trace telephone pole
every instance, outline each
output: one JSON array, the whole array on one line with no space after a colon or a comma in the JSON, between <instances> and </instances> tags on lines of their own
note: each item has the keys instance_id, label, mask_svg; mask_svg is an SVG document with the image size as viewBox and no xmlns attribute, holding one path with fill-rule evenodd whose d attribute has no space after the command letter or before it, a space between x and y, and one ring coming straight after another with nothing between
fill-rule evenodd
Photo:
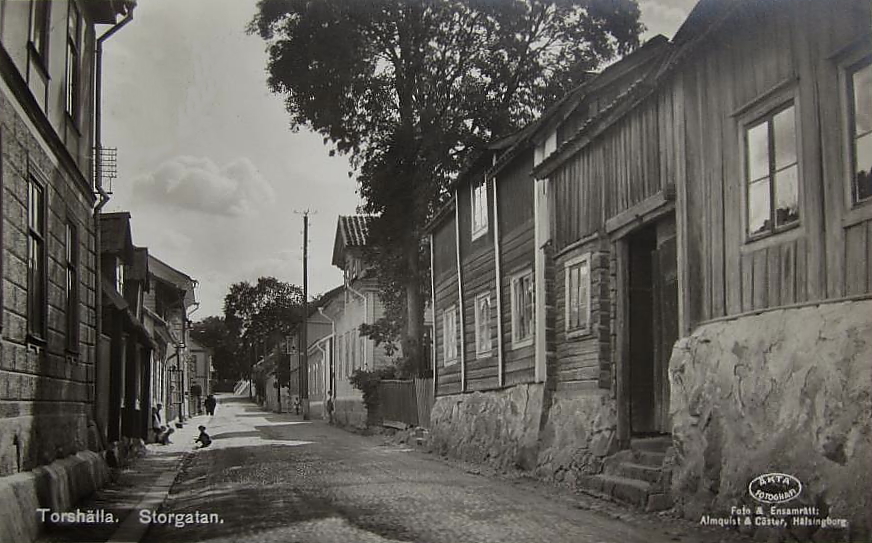
<instances>
[{"instance_id":1,"label":"telephone pole","mask_svg":"<svg viewBox=\"0 0 872 543\"><path fill-rule=\"evenodd\" d=\"M304 421L309 419L308 371L308 346L307 333L308 311L308 220L309 210L303 211L303 313L302 326L300 335L299 358L300 363L299 372L300 394Z\"/></svg>"}]
</instances>

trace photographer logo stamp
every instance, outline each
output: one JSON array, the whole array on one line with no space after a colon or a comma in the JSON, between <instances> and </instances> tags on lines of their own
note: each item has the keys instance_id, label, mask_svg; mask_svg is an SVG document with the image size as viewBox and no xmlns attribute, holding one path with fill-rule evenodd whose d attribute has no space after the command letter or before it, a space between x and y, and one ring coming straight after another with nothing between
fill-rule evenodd
<instances>
[{"instance_id":1,"label":"photographer logo stamp","mask_svg":"<svg viewBox=\"0 0 872 543\"><path fill-rule=\"evenodd\" d=\"M754 478L748 485L748 491L751 497L760 503L771 504L777 504L789 502L799 496L802 490L802 485L798 478L791 475L780 473L768 473Z\"/></svg>"},{"instance_id":2,"label":"photographer logo stamp","mask_svg":"<svg viewBox=\"0 0 872 543\"><path fill-rule=\"evenodd\" d=\"M767 473L755 477L748 483L748 495L759 504L752 509L747 505L733 505L728 516L701 515L700 525L727 527L763 527L780 528L805 527L835 529L845 529L849 526L846 519L833 517L822 511L820 507L808 505L800 505L792 506L784 505L799 497L803 490L802 482L795 476L783 473Z\"/></svg>"}]
</instances>

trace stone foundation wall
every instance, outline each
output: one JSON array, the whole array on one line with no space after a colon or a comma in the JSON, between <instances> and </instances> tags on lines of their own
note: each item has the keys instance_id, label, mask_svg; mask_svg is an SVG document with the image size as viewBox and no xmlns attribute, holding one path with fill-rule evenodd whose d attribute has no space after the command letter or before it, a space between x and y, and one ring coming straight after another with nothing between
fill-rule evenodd
<instances>
[{"instance_id":1,"label":"stone foundation wall","mask_svg":"<svg viewBox=\"0 0 872 543\"><path fill-rule=\"evenodd\" d=\"M601 473L602 462L605 457L617 451L617 413L615 403L608 391L597 390L584 393L555 393L550 408L547 421L541 433L536 474L544 480L573 485L579 476Z\"/></svg>"},{"instance_id":2,"label":"stone foundation wall","mask_svg":"<svg viewBox=\"0 0 872 543\"><path fill-rule=\"evenodd\" d=\"M729 513L731 505L758 505L748 496L747 485L757 475L778 471L795 476L803 483L802 494L789 506L816 505L833 518L847 518L852 524L852 541L869 533L872 504L872 417L872 301L855 301L779 310L703 325L675 345L670 363L671 413L676 454L672 485L680 512L697 521L702 513Z\"/></svg>"},{"instance_id":3,"label":"stone foundation wall","mask_svg":"<svg viewBox=\"0 0 872 543\"><path fill-rule=\"evenodd\" d=\"M430 443L433 450L441 454L448 454L466 461L489 464L499 468L514 467L531 470L536 467L538 437L544 400L544 384L521 384L503 390L443 396L437 398L431 413Z\"/></svg>"}]
</instances>

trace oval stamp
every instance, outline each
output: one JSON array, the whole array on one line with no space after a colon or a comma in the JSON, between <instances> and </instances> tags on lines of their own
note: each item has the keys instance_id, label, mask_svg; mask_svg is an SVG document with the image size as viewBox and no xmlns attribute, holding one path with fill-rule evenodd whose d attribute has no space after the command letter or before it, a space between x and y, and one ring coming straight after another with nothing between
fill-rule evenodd
<instances>
[{"instance_id":1,"label":"oval stamp","mask_svg":"<svg viewBox=\"0 0 872 543\"><path fill-rule=\"evenodd\" d=\"M757 501L762 503L773 504L784 503L792 500L799 496L802 490L802 485L798 478L788 474L778 473L768 473L756 477L748 484L748 490L751 497Z\"/></svg>"}]
</instances>

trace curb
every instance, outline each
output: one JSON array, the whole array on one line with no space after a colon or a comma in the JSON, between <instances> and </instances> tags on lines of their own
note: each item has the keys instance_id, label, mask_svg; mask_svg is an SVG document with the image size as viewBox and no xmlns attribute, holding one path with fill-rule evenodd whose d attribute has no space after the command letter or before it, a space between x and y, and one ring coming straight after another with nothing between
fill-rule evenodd
<instances>
[{"instance_id":1,"label":"curb","mask_svg":"<svg viewBox=\"0 0 872 543\"><path fill-rule=\"evenodd\" d=\"M169 447L150 445L154 447L162 447L156 451L172 452L176 450L181 452L178 460L169 468L160 473L155 481L143 494L139 501L105 543L139 543L150 528L150 523L140 522L140 512L144 510L157 511L161 508L174 484L183 463L193 452L191 445L192 439L196 432L196 424L198 416L188 419L186 428L174 434L175 440Z\"/></svg>"}]
</instances>

